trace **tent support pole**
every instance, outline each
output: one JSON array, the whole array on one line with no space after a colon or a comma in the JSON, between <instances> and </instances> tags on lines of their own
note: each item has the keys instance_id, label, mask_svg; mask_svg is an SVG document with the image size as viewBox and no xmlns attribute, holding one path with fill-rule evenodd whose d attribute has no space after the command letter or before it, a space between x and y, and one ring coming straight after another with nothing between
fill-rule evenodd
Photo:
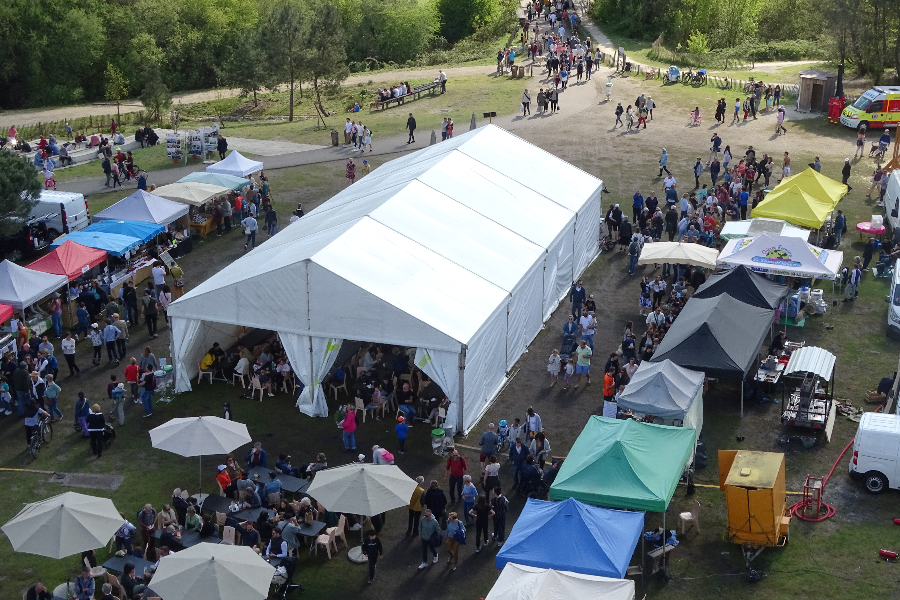
<instances>
[{"instance_id":1,"label":"tent support pole","mask_svg":"<svg viewBox=\"0 0 900 600\"><path fill-rule=\"evenodd\" d=\"M641 585L642 589L646 588L644 569L645 567L645 559L646 555L645 550L645 538L643 534L641 536L641 551L640 555L641 575Z\"/></svg>"},{"instance_id":2,"label":"tent support pole","mask_svg":"<svg viewBox=\"0 0 900 600\"><path fill-rule=\"evenodd\" d=\"M316 389L317 385L314 370L314 361L312 343L312 335L308 336L309 342L309 351L310 373L310 382L307 386L310 390L310 394L311 406L313 407L313 411L315 414ZM327 415L327 408L326 410L326 417Z\"/></svg>"},{"instance_id":3,"label":"tent support pole","mask_svg":"<svg viewBox=\"0 0 900 600\"><path fill-rule=\"evenodd\" d=\"M466 353L467 347L464 343L460 349L459 357L458 376L458 409L457 432L465 433L464 400L464 378L466 362Z\"/></svg>"},{"instance_id":4,"label":"tent support pole","mask_svg":"<svg viewBox=\"0 0 900 600\"><path fill-rule=\"evenodd\" d=\"M741 382L741 399L740 403L741 419L742 421L744 417L744 379L742 379Z\"/></svg>"}]
</instances>

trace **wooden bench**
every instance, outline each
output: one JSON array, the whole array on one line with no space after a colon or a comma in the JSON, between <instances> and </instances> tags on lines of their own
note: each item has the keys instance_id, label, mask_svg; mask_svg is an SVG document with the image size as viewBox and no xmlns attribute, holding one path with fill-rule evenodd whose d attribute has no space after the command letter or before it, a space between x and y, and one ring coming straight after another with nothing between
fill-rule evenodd
<instances>
[{"instance_id":1,"label":"wooden bench","mask_svg":"<svg viewBox=\"0 0 900 600\"><path fill-rule=\"evenodd\" d=\"M417 100L425 92L429 92L432 96L436 90L440 89L441 84L440 81L434 81L429 83L416 86L410 91L406 95L395 98L391 98L386 100L377 100L370 104L370 110L380 108L385 109L391 104L402 104L405 100L410 99Z\"/></svg>"}]
</instances>

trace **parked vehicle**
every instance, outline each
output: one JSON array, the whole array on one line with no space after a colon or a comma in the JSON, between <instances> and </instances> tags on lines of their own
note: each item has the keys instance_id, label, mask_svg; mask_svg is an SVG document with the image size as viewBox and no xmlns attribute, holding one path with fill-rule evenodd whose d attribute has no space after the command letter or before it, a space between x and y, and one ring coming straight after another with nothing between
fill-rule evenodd
<instances>
[{"instance_id":1,"label":"parked vehicle","mask_svg":"<svg viewBox=\"0 0 900 600\"><path fill-rule=\"evenodd\" d=\"M29 215L33 217L54 214L53 218L47 220L47 225L54 239L63 234L84 229L90 224L90 215L86 200L82 194L76 193L51 190L43 190Z\"/></svg>"},{"instance_id":2,"label":"parked vehicle","mask_svg":"<svg viewBox=\"0 0 900 600\"><path fill-rule=\"evenodd\" d=\"M671 83L678 82L681 76L679 68L675 65L671 65L668 69L664 76L664 83Z\"/></svg>"},{"instance_id":3,"label":"parked vehicle","mask_svg":"<svg viewBox=\"0 0 900 600\"><path fill-rule=\"evenodd\" d=\"M866 412L861 418L853 446L853 452L849 466L849 474L852 479L863 482L867 491L873 494L881 493L889 488L900 489L900 415Z\"/></svg>"},{"instance_id":4,"label":"parked vehicle","mask_svg":"<svg viewBox=\"0 0 900 600\"><path fill-rule=\"evenodd\" d=\"M894 272L891 281L892 281L890 294L886 299L890 304L887 319L887 330L888 336L895 338L900 338L900 259L894 265Z\"/></svg>"},{"instance_id":5,"label":"parked vehicle","mask_svg":"<svg viewBox=\"0 0 900 600\"><path fill-rule=\"evenodd\" d=\"M54 213L35 218L31 218L24 222L18 232L6 237L0 238L0 260L7 259L13 262L35 255L48 247L57 236L54 231L49 228L48 223L55 218Z\"/></svg>"},{"instance_id":6,"label":"parked vehicle","mask_svg":"<svg viewBox=\"0 0 900 600\"><path fill-rule=\"evenodd\" d=\"M865 124L869 130L888 127L896 127L900 121L900 86L878 86L865 91L852 105L845 107L841 114L840 121L843 125L856 129Z\"/></svg>"}]
</instances>

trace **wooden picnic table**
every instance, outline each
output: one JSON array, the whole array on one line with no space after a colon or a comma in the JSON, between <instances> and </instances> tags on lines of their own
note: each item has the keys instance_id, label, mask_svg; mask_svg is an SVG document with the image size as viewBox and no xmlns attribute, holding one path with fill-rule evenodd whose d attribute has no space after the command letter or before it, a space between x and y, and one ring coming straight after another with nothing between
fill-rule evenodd
<instances>
[{"instance_id":1,"label":"wooden picnic table","mask_svg":"<svg viewBox=\"0 0 900 600\"><path fill-rule=\"evenodd\" d=\"M428 92L433 95L434 91L441 86L440 81L433 81L433 82L416 86L405 95L385 100L376 100L370 104L370 110L380 108L385 109L391 104L402 104L406 100L410 99L417 100L423 92Z\"/></svg>"}]
</instances>

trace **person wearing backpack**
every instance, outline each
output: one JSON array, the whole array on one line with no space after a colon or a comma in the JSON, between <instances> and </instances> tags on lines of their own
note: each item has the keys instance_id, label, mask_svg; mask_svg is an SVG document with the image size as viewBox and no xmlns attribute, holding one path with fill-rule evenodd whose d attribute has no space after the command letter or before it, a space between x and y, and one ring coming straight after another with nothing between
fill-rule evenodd
<instances>
[{"instance_id":1,"label":"person wearing backpack","mask_svg":"<svg viewBox=\"0 0 900 600\"><path fill-rule=\"evenodd\" d=\"M641 238L640 234L634 234L628 249L629 257L629 266L628 275L635 275L635 270L641 251Z\"/></svg>"},{"instance_id":2,"label":"person wearing backpack","mask_svg":"<svg viewBox=\"0 0 900 600\"><path fill-rule=\"evenodd\" d=\"M452 565L452 569L454 572L457 568L459 556L459 546L466 544L466 531L463 523L459 520L456 512L449 513L446 531L446 539L445 544L450 556L447 562Z\"/></svg>"},{"instance_id":3,"label":"person wearing backpack","mask_svg":"<svg viewBox=\"0 0 900 600\"><path fill-rule=\"evenodd\" d=\"M144 297L142 299L142 311L151 339L155 339L159 336L156 333L157 328L158 310L158 302L153 296L151 290L147 289L144 293Z\"/></svg>"},{"instance_id":4,"label":"person wearing backpack","mask_svg":"<svg viewBox=\"0 0 900 600\"><path fill-rule=\"evenodd\" d=\"M381 448L377 443L372 447L373 453L373 464L380 465L387 465L394 464L394 456L387 449Z\"/></svg>"},{"instance_id":5,"label":"person wearing backpack","mask_svg":"<svg viewBox=\"0 0 900 600\"><path fill-rule=\"evenodd\" d=\"M142 389L141 398L145 411L144 418L151 416L153 410L152 395L156 388L156 379L153 370L153 366L148 364L145 368L145 372L142 377L139 385Z\"/></svg>"}]
</instances>

